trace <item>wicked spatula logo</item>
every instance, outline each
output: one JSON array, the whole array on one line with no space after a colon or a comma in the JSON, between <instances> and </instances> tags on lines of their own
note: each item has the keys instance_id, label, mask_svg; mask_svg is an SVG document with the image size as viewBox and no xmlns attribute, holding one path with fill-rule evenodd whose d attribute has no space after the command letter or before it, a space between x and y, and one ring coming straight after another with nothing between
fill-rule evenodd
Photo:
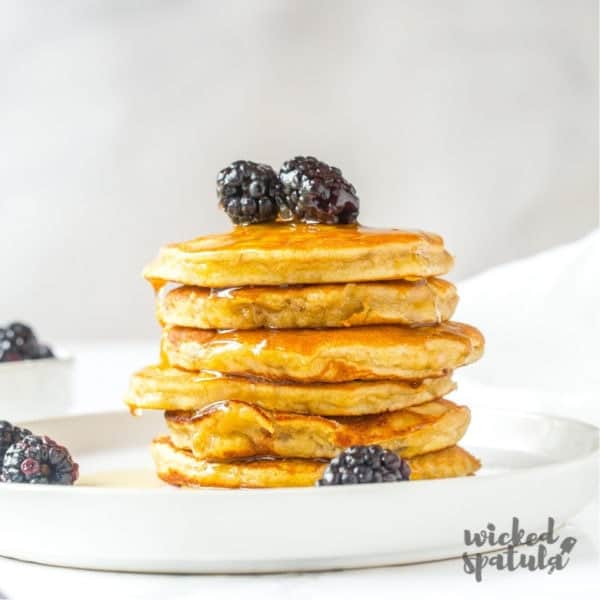
<instances>
[{"instance_id":1,"label":"wicked spatula logo","mask_svg":"<svg viewBox=\"0 0 600 600\"><path fill-rule=\"evenodd\" d=\"M519 518L513 517L511 531L499 531L493 523L488 523L485 529L477 531L464 530L464 544L472 549L462 555L465 573L474 575L476 582L482 582L484 569L514 571L521 569L532 571L544 571L551 574L566 567L570 559L570 554L577 541L574 537L561 538L554 532L555 520L549 516L546 530L542 532L527 532L519 526ZM497 548L497 552L492 552Z\"/></svg>"}]
</instances>

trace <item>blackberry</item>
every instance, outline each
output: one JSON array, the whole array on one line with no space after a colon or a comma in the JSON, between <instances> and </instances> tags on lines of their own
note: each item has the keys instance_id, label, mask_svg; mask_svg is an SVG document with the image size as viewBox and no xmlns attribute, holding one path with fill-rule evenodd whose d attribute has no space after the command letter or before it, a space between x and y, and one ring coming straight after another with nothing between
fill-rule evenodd
<instances>
[{"instance_id":1,"label":"blackberry","mask_svg":"<svg viewBox=\"0 0 600 600\"><path fill-rule=\"evenodd\" d=\"M45 436L28 435L21 440L14 443L7 449L4 457L2 471L0 475L0 481L18 483L71 485L77 480L79 472L78 464L74 462L67 449L59 445L53 440Z\"/></svg>"},{"instance_id":2,"label":"blackberry","mask_svg":"<svg viewBox=\"0 0 600 600\"><path fill-rule=\"evenodd\" d=\"M54 354L51 348L46 345L41 344L37 347L35 356L32 358L41 359L54 358Z\"/></svg>"},{"instance_id":3,"label":"blackberry","mask_svg":"<svg viewBox=\"0 0 600 600\"><path fill-rule=\"evenodd\" d=\"M298 156L284 163L279 173L279 178L282 185L285 203L291 212L298 218L305 221L333 224L348 224L356 222L359 211L359 199L356 194L355 188L344 178L340 169L326 164L311 156L307 157Z\"/></svg>"},{"instance_id":4,"label":"blackberry","mask_svg":"<svg viewBox=\"0 0 600 600\"><path fill-rule=\"evenodd\" d=\"M220 205L235 224L249 224L273 221L277 218L281 201L280 186L276 173L270 166L242 160L234 162L220 171L217 177L217 193Z\"/></svg>"},{"instance_id":5,"label":"blackberry","mask_svg":"<svg viewBox=\"0 0 600 600\"><path fill-rule=\"evenodd\" d=\"M6 329L0 327L0 362L6 362L19 361L23 360L23 357L17 349L14 344L12 339L6 335L7 333Z\"/></svg>"},{"instance_id":6,"label":"blackberry","mask_svg":"<svg viewBox=\"0 0 600 600\"><path fill-rule=\"evenodd\" d=\"M24 323L18 322L14 322L9 324L7 328L6 327L7 334L13 337L19 345L24 345L38 342L32 328Z\"/></svg>"},{"instance_id":7,"label":"blackberry","mask_svg":"<svg viewBox=\"0 0 600 600\"><path fill-rule=\"evenodd\" d=\"M371 445L367 446L354 446L347 449L331 460L322 477L316 484L320 486L357 484L400 481L407 481L410 476L410 468L407 462L391 451L383 449L380 445Z\"/></svg>"},{"instance_id":8,"label":"blackberry","mask_svg":"<svg viewBox=\"0 0 600 600\"><path fill-rule=\"evenodd\" d=\"M11 425L9 422L0 420L0 470L2 465L3 460L6 450L13 444L21 440L28 435L31 435L31 431Z\"/></svg>"},{"instance_id":9,"label":"blackberry","mask_svg":"<svg viewBox=\"0 0 600 600\"><path fill-rule=\"evenodd\" d=\"M29 359L49 358L54 356L51 350L48 346L39 344L36 336L31 327L19 322L13 322L5 328L0 328L0 362L4 362L19 361Z\"/></svg>"}]
</instances>

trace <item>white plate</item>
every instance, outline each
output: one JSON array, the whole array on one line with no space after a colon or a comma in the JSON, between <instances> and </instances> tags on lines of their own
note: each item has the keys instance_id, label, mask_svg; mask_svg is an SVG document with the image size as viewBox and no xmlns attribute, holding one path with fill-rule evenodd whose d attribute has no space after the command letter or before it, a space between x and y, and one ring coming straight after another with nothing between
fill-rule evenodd
<instances>
[{"instance_id":1,"label":"white plate","mask_svg":"<svg viewBox=\"0 0 600 600\"><path fill-rule=\"evenodd\" d=\"M485 466L477 477L325 488L254 490L183 490L164 486L154 478L148 442L163 429L162 415L155 413L136 418L120 413L61 418L25 424L37 433L45 433L66 444L81 464L81 485L70 487L0 484L0 514L5 515L0 536L0 555L31 561L84 568L148 572L199 573L270 572L286 570L308 570L397 564L460 556L464 551L464 529L478 530L493 522L499 530L508 530L515 515L527 531L544 532L549 515L560 525L592 499L597 490L598 429L590 425L559 418L477 409L464 446L481 458Z\"/></svg>"}]
</instances>

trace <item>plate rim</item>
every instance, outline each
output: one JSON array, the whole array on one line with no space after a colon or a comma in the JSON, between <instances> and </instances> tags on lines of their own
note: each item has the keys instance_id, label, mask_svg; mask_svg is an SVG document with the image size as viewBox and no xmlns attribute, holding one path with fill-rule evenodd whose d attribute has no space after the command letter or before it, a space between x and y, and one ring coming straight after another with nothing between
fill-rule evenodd
<instances>
[{"instance_id":1,"label":"plate rim","mask_svg":"<svg viewBox=\"0 0 600 600\"><path fill-rule=\"evenodd\" d=\"M317 493L347 493L347 487L338 486L322 487L242 488L198 487L182 488L167 485L163 487L151 488L116 486L107 487L97 486L59 486L48 484L39 484L33 485L25 483L17 484L13 483L4 485L0 484L0 493L28 493L40 488L47 493L58 494L78 493L91 494L115 494L134 495L152 493L162 495L180 492L196 494L200 493L232 496L235 492L242 494L279 495ZM590 450L571 458L546 464L519 468L518 470L487 475L483 478L473 477L449 478L412 481L411 486L453 485L459 482L463 485L476 485L478 481L504 478L561 467L571 466L592 459L596 454L596 459L600 461L600 428L592 423L577 419L542 413L493 407L486 408L478 407L478 411L482 411L531 418L560 421L586 429L589 435L595 437L595 443ZM30 427L34 424L72 419L121 418L128 415L126 410L113 410L71 414L40 419L16 422L15 425ZM354 493L368 493L376 489L382 491L381 484L377 483L366 486L354 486ZM385 489L393 491L406 482L387 482Z\"/></svg>"}]
</instances>

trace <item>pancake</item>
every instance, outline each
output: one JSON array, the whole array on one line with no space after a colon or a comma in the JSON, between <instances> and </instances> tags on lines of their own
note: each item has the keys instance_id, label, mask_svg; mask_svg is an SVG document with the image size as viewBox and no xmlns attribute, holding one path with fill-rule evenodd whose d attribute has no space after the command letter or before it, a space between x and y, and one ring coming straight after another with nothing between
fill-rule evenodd
<instances>
[{"instance_id":1,"label":"pancake","mask_svg":"<svg viewBox=\"0 0 600 600\"><path fill-rule=\"evenodd\" d=\"M226 460L259 456L298 458L332 458L349 446L378 444L406 458L456 445L464 434L470 419L469 409L446 400L438 400L401 410L375 415L330 418L269 411L238 401L219 402L198 411L172 411L165 414L173 446L191 451L196 458L210 460Z\"/></svg>"},{"instance_id":2,"label":"pancake","mask_svg":"<svg viewBox=\"0 0 600 600\"><path fill-rule=\"evenodd\" d=\"M232 399L250 403L267 410L330 416L335 415L362 415L397 410L444 396L456 388L450 376L411 382L399 381L378 381L320 384L276 383L260 380L221 375L210 372L195 373L174 368L163 368L151 365L132 375L125 403L132 409L187 410L197 410L219 401Z\"/></svg>"},{"instance_id":3,"label":"pancake","mask_svg":"<svg viewBox=\"0 0 600 600\"><path fill-rule=\"evenodd\" d=\"M156 438L152 445L152 454L156 467L158 477L171 485L191 487L264 488L313 486L321 477L327 465L327 461L303 459L266 459L219 463L206 461L195 458L191 452L174 448L167 436ZM446 478L463 476L472 474L480 468L480 462L465 450L457 446L407 459L411 469L411 480ZM411 481L400 484L409 485Z\"/></svg>"},{"instance_id":4,"label":"pancake","mask_svg":"<svg viewBox=\"0 0 600 600\"><path fill-rule=\"evenodd\" d=\"M167 245L161 249L158 256L144 271L144 276L158 286L163 282L173 282L203 287L330 283L402 279L410 278L419 279L446 273L453 267L453 260L444 247L442 237L427 232L369 228L356 225L336 225L271 223L266 225L239 226L227 233L208 235L186 242Z\"/></svg>"},{"instance_id":5,"label":"pancake","mask_svg":"<svg viewBox=\"0 0 600 600\"><path fill-rule=\"evenodd\" d=\"M458 367L474 362L482 355L484 342L481 333L473 327L461 323L447 322L435 326L411 327L381 325L351 328L223 331L175 327L168 327L163 332L162 353L169 365L191 370L214 370L222 373L261 377L271 380L285 380L305 382L337 382L359 380L402 379L418 379L441 376Z\"/></svg>"},{"instance_id":6,"label":"pancake","mask_svg":"<svg viewBox=\"0 0 600 600\"><path fill-rule=\"evenodd\" d=\"M450 319L456 307L458 300L456 289L451 283L435 278L411 282L403 281L356 283L281 287L268 286L214 289L185 286L173 290L158 299L157 314L159 321L164 324L210 329L303 328L342 327L382 324L433 324Z\"/></svg>"}]
</instances>

